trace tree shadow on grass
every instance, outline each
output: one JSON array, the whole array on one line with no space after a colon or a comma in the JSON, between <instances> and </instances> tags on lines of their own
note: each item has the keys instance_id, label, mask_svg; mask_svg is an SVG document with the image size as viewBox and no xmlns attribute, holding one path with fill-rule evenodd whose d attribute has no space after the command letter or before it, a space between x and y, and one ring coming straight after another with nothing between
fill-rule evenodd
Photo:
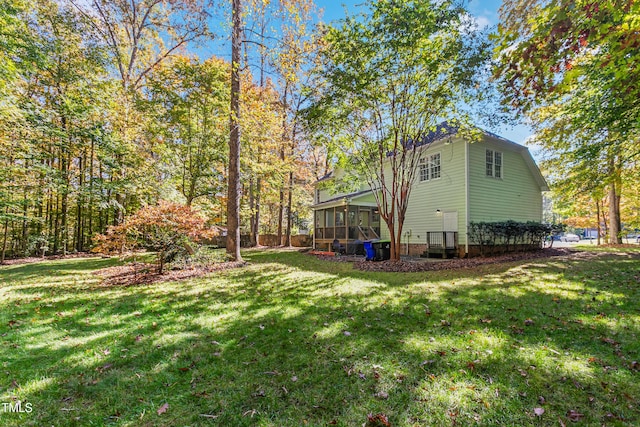
<instances>
[{"instance_id":1,"label":"tree shadow on grass","mask_svg":"<svg viewBox=\"0 0 640 427\"><path fill-rule=\"evenodd\" d=\"M2 414L8 425L77 425L119 423L138 425L362 425L368 413L385 413L394 425L554 425L572 409L583 424L633 425L639 422L637 373L629 364L639 358L636 265L619 258L585 262L540 261L527 265L494 266L488 270L408 275L369 273L315 264L302 255L265 257L252 255L253 265L245 269L223 272L205 279L132 288L67 287L68 299L53 302L29 299L30 289L20 286L3 306L5 316L18 322L5 334L0 352L8 373L0 383L3 401L14 395L35 405L33 414ZM537 406L547 410L540 419L532 413ZM41 270L42 282L47 283L52 270ZM619 273L615 280L602 273L614 269ZM39 296L52 283L31 291ZM164 414L156 411L166 402L170 406ZM13 298L20 296L21 304L13 307Z\"/></svg>"}]
</instances>

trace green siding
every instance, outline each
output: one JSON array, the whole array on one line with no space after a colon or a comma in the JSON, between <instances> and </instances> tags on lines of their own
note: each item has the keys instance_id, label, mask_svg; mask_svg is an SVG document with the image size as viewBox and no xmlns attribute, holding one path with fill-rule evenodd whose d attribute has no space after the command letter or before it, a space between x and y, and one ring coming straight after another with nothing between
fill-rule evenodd
<instances>
[{"instance_id":1,"label":"green siding","mask_svg":"<svg viewBox=\"0 0 640 427\"><path fill-rule=\"evenodd\" d=\"M444 216L445 212L457 212L459 239L460 246L466 244L467 221L501 221L505 220L526 221L542 221L542 197L540 185L537 181L524 156L529 156L525 148L512 143L485 138L482 142L467 143L459 139L448 142L440 141L422 149L421 157L439 152L441 156L441 178L420 182L418 172L411 192L409 206L403 227L402 244L426 244L426 232L443 231ZM498 179L486 176L486 149L502 152L502 178ZM375 202L372 193L353 199L354 204L369 202ZM381 238L389 239L389 231L381 218ZM321 200L331 199L337 196L323 191ZM466 169L467 160L469 164L469 174L467 182ZM390 176L389 169L386 176ZM467 209L467 196L469 205Z\"/></svg>"},{"instance_id":2,"label":"green siding","mask_svg":"<svg viewBox=\"0 0 640 427\"><path fill-rule=\"evenodd\" d=\"M420 182L418 172L410 196L410 200L403 228L402 243L419 244L426 244L426 231L443 231L443 215L436 212L458 211L458 227L460 243L465 244L466 232L465 206L466 202L465 185L465 143L461 140L455 140L451 143L437 142L423 150L422 156L440 152L441 158L441 177L438 179ZM383 238L389 238L389 233L385 226L381 226L381 233ZM411 235L407 236L408 231Z\"/></svg>"},{"instance_id":3,"label":"green siding","mask_svg":"<svg viewBox=\"0 0 640 427\"><path fill-rule=\"evenodd\" d=\"M320 203L324 202L328 200L333 200L339 197L348 195L353 193L370 189L365 180L360 187L361 188L346 192L335 191L335 188L332 188L332 183L328 180L327 182L316 184L316 186L320 191L319 200L314 200L314 203ZM334 173L334 178L329 179L339 181L345 174L343 170L338 169ZM371 196L372 201L375 203L373 196ZM322 188L326 186L329 188Z\"/></svg>"},{"instance_id":4,"label":"green siding","mask_svg":"<svg viewBox=\"0 0 640 427\"><path fill-rule=\"evenodd\" d=\"M525 221L542 221L542 197L541 190L525 160L522 153L517 151L518 147L507 146L486 140L469 145L470 162L469 177L469 191L470 221L474 222L485 221L493 222L506 220ZM503 175L501 179L486 176L486 149L503 152Z\"/></svg>"}]
</instances>

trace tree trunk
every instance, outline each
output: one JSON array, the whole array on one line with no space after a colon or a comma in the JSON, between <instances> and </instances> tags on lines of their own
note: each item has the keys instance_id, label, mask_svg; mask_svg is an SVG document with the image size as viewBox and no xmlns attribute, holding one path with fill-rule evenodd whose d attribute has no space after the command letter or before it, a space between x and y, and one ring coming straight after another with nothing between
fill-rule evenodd
<instances>
[{"instance_id":1,"label":"tree trunk","mask_svg":"<svg viewBox=\"0 0 640 427\"><path fill-rule=\"evenodd\" d=\"M79 164L78 167L79 171L78 192L76 210L76 223L75 244L75 248L77 252L83 252L83 223L82 219L83 217L83 193L85 166L86 161L84 151L81 156L78 157Z\"/></svg>"},{"instance_id":2,"label":"tree trunk","mask_svg":"<svg viewBox=\"0 0 640 427\"><path fill-rule=\"evenodd\" d=\"M231 88L231 101L229 155L229 170L227 212L227 253L236 261L242 261L240 250L240 199L241 195L240 176L240 127L239 123L240 111L240 83L241 23L242 5L241 0L232 0L233 25L232 36Z\"/></svg>"},{"instance_id":3,"label":"tree trunk","mask_svg":"<svg viewBox=\"0 0 640 427\"><path fill-rule=\"evenodd\" d=\"M622 244L620 234L621 230L620 201L619 189L618 189L615 180L609 184L609 220L610 244Z\"/></svg>"},{"instance_id":4,"label":"tree trunk","mask_svg":"<svg viewBox=\"0 0 640 427\"><path fill-rule=\"evenodd\" d=\"M260 222L261 200L261 194L262 186L260 177L257 178L256 186L255 209L255 220L253 233L254 233L257 245L260 246Z\"/></svg>"},{"instance_id":5,"label":"tree trunk","mask_svg":"<svg viewBox=\"0 0 640 427\"><path fill-rule=\"evenodd\" d=\"M22 256L27 256L29 231L28 228L29 223L28 219L28 215L29 199L27 187L25 186L23 193L23 205L22 216L23 214L22 223L22 231L21 236L20 251Z\"/></svg>"},{"instance_id":6,"label":"tree trunk","mask_svg":"<svg viewBox=\"0 0 640 427\"><path fill-rule=\"evenodd\" d=\"M283 228L284 206L284 180L283 180L279 195L278 216L277 234L278 238L278 245L282 245L283 237ZM280 154L280 158L284 163L285 157L284 148L282 148Z\"/></svg>"},{"instance_id":7,"label":"tree trunk","mask_svg":"<svg viewBox=\"0 0 640 427\"><path fill-rule=\"evenodd\" d=\"M253 247L257 246L255 231L255 195L254 180L252 176L249 182L249 198L250 220L250 246Z\"/></svg>"},{"instance_id":8,"label":"tree trunk","mask_svg":"<svg viewBox=\"0 0 640 427\"><path fill-rule=\"evenodd\" d=\"M6 251L8 234L8 225L9 221L7 217L4 222L3 242L2 247L2 251L0 257L0 264L4 263L6 255ZM6 207L5 210L5 215L9 214L8 213L8 207Z\"/></svg>"},{"instance_id":9,"label":"tree trunk","mask_svg":"<svg viewBox=\"0 0 640 427\"><path fill-rule=\"evenodd\" d=\"M61 211L61 240L63 255L66 255L68 244L68 189L69 183L67 162L66 153L61 156L64 160L61 165L61 169L63 177L63 187L62 192Z\"/></svg>"},{"instance_id":10,"label":"tree trunk","mask_svg":"<svg viewBox=\"0 0 640 427\"><path fill-rule=\"evenodd\" d=\"M93 137L91 137L91 142L89 164L89 191L88 214L88 230L89 238L91 238L93 231L93 195L94 161L94 148L95 142Z\"/></svg>"},{"instance_id":11,"label":"tree trunk","mask_svg":"<svg viewBox=\"0 0 640 427\"><path fill-rule=\"evenodd\" d=\"M287 227L285 237L285 241L284 246L291 246L292 212L292 204L293 182L293 177L294 175L292 170L289 174L289 181L288 198L287 221Z\"/></svg>"},{"instance_id":12,"label":"tree trunk","mask_svg":"<svg viewBox=\"0 0 640 427\"><path fill-rule=\"evenodd\" d=\"M601 245L601 225L600 218L601 214L600 209L600 201L596 199L597 217L597 222L596 220L597 226L597 246Z\"/></svg>"}]
</instances>

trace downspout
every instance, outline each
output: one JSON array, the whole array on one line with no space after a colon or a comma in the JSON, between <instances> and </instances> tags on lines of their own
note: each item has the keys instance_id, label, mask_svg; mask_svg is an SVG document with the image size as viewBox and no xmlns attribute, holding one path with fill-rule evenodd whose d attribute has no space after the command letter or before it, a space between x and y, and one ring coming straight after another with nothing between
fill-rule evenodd
<instances>
[{"instance_id":1,"label":"downspout","mask_svg":"<svg viewBox=\"0 0 640 427\"><path fill-rule=\"evenodd\" d=\"M464 140L465 148L465 221L466 225L465 236L465 253L468 258L469 251L469 235L468 237L469 223L470 212L469 203L469 168L470 170L469 161L469 142Z\"/></svg>"}]
</instances>

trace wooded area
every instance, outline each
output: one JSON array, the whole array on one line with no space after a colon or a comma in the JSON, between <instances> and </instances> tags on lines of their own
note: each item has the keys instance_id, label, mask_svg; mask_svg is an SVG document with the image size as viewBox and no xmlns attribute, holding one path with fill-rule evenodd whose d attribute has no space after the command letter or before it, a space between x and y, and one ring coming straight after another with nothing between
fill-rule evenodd
<instances>
[{"instance_id":1,"label":"wooded area","mask_svg":"<svg viewBox=\"0 0 640 427\"><path fill-rule=\"evenodd\" d=\"M640 7L637 2L613 0L594 2L567 1L538 2L504 1L501 11L502 22L490 37L473 26L467 11L453 2L374 1L367 11L327 26L320 24L313 0L236 0L232 2L207 0L35 0L0 0L0 262L8 257L89 251L93 237L142 208L167 199L201 211L209 226L229 227L233 256L239 259L239 233L248 234L254 246L260 233L277 234L281 243L288 246L292 232L306 228L313 194L312 184L337 162L348 163L374 187L391 185L377 196L385 221L400 225L416 167L408 141L417 141L443 117L472 123L480 117L462 111L463 104L483 108L490 95L502 98L502 107L494 104L493 119L505 113L527 118L535 132L534 140L546 150L545 174L553 185L555 211L572 226L604 228L612 243L620 243L620 236L640 227L639 105L638 80ZM380 175L380 163L398 159L392 181ZM490 39L494 44L493 63L487 54ZM230 64L228 41L235 46ZM484 96L471 98L469 88Z\"/></svg>"},{"instance_id":2,"label":"wooded area","mask_svg":"<svg viewBox=\"0 0 640 427\"><path fill-rule=\"evenodd\" d=\"M225 4L202 1L104 1L2 0L0 10L0 60L0 208L2 257L86 251L92 247L92 237L119 223L142 207L163 200L173 200L199 209L212 225L227 226L227 191L229 179L229 131L231 88L231 64L222 58L229 55L225 49L202 61L193 52L223 41ZM238 102L241 113L232 115L242 129L238 181L240 225L257 243L259 233L277 233L285 244L292 232L305 227L311 193L309 185L326 172L326 159L301 136L297 115L304 64L309 60L311 32L306 30L313 8L311 0L273 2L246 1L242 19L239 63L234 69L243 87ZM209 27L218 19L219 34Z\"/></svg>"}]
</instances>

